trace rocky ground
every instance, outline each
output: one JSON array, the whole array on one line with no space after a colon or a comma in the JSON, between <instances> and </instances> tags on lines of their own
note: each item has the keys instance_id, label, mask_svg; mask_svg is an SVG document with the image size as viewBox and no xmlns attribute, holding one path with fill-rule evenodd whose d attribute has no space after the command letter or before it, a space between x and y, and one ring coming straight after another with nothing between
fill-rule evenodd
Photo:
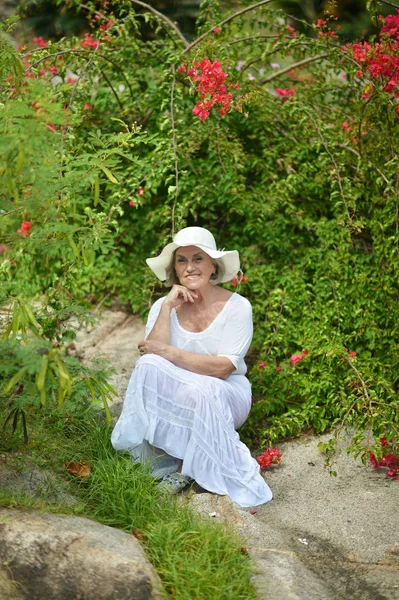
<instances>
[{"instance_id":1,"label":"rocky ground","mask_svg":"<svg viewBox=\"0 0 399 600\"><path fill-rule=\"evenodd\" d=\"M337 477L331 477L324 468L324 458L317 448L318 442L327 440L328 436L307 436L278 445L283 454L283 463L264 475L274 494L274 501L253 510L241 508L227 498L208 493L194 485L183 497L197 510L210 519L222 520L237 531L255 564L255 581L261 600L399 600L399 482L386 480L385 473L355 461L343 452L337 459ZM140 320L122 311L105 310L94 327L79 330L77 339L70 350L88 362L94 355L101 354L107 357L116 370L112 382L120 397L114 402L113 413L118 414L130 374L138 357L137 344L144 334L144 328Z\"/></svg>"}]
</instances>

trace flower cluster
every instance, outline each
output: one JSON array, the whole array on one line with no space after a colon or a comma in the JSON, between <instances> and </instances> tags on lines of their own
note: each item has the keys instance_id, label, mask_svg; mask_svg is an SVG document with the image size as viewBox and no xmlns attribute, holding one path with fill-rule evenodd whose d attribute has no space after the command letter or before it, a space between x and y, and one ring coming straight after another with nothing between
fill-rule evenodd
<instances>
[{"instance_id":1,"label":"flower cluster","mask_svg":"<svg viewBox=\"0 0 399 600\"><path fill-rule=\"evenodd\" d=\"M370 451L370 462L375 468L384 467L390 468L386 473L387 478L395 479L399 482L399 457L391 453L383 454L381 459L378 461L374 453ZM386 448L387 443L386 437L382 437L380 440L382 448Z\"/></svg>"},{"instance_id":2,"label":"flower cluster","mask_svg":"<svg viewBox=\"0 0 399 600\"><path fill-rule=\"evenodd\" d=\"M385 91L394 97L397 102L399 101L399 9L396 15L392 15L385 18L380 16L380 22L384 24L381 30L381 41L374 44L367 42L352 44L343 47L343 50L348 51L352 58L360 64L361 68L356 73L358 77L362 77L366 74L370 79L375 80L383 84ZM363 95L365 98L369 97L372 91L372 86L368 86ZM399 115L399 104L395 110Z\"/></svg>"},{"instance_id":3,"label":"flower cluster","mask_svg":"<svg viewBox=\"0 0 399 600\"><path fill-rule=\"evenodd\" d=\"M268 468L274 465L280 464L282 460L282 453L278 449L274 448L270 448L265 450L263 454L257 457L257 461L263 470Z\"/></svg>"},{"instance_id":4,"label":"flower cluster","mask_svg":"<svg viewBox=\"0 0 399 600\"><path fill-rule=\"evenodd\" d=\"M32 227L32 223L29 221L23 221L20 227L17 231L19 233L24 237L28 237L30 235L30 231Z\"/></svg>"},{"instance_id":5,"label":"flower cluster","mask_svg":"<svg viewBox=\"0 0 399 600\"><path fill-rule=\"evenodd\" d=\"M276 94L282 97L292 97L296 94L295 93L294 89L290 88L276 88Z\"/></svg>"},{"instance_id":6,"label":"flower cluster","mask_svg":"<svg viewBox=\"0 0 399 600\"><path fill-rule=\"evenodd\" d=\"M196 86L201 98L192 111L197 117L203 121L209 117L211 109L218 104L219 107L219 113L222 117L230 110L233 102L233 97L232 93L228 91L228 87L238 89L238 84L226 83L227 73L223 71L221 63L216 60L212 62L208 59L203 59L200 64L195 60L193 66L187 70L186 62L178 68L178 72L186 73L187 75Z\"/></svg>"},{"instance_id":7,"label":"flower cluster","mask_svg":"<svg viewBox=\"0 0 399 600\"><path fill-rule=\"evenodd\" d=\"M302 350L301 354L295 354L290 357L290 359L292 366L296 365L298 363L307 355L308 355L308 350L304 349L306 350Z\"/></svg>"}]
</instances>

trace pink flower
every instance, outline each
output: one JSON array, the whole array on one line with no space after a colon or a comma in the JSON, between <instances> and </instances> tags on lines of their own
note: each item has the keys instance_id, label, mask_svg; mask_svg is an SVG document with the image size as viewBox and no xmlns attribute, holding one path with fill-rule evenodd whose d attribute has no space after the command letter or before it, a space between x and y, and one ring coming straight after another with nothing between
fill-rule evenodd
<instances>
[{"instance_id":1,"label":"pink flower","mask_svg":"<svg viewBox=\"0 0 399 600\"><path fill-rule=\"evenodd\" d=\"M276 94L282 97L293 97L295 94L295 90L291 88L276 88Z\"/></svg>"},{"instance_id":2,"label":"pink flower","mask_svg":"<svg viewBox=\"0 0 399 600\"><path fill-rule=\"evenodd\" d=\"M212 31L214 34L218 34L221 30L221 28L220 27L216 27L212 29Z\"/></svg>"},{"instance_id":3,"label":"pink flower","mask_svg":"<svg viewBox=\"0 0 399 600\"><path fill-rule=\"evenodd\" d=\"M40 48L46 48L47 46L47 42L41 37L33 37L33 42L37 44Z\"/></svg>"},{"instance_id":4,"label":"pink flower","mask_svg":"<svg viewBox=\"0 0 399 600\"><path fill-rule=\"evenodd\" d=\"M129 203L129 204L131 207L135 207L136 206L134 202L130 200Z\"/></svg>"},{"instance_id":5,"label":"pink flower","mask_svg":"<svg viewBox=\"0 0 399 600\"><path fill-rule=\"evenodd\" d=\"M100 42L91 37L88 33L85 33L85 38L81 43L81 47L84 48L88 48L86 47L93 48L97 48L100 44Z\"/></svg>"},{"instance_id":6,"label":"pink flower","mask_svg":"<svg viewBox=\"0 0 399 600\"><path fill-rule=\"evenodd\" d=\"M143 196L145 192L145 189L143 187L139 187L138 192L139 196Z\"/></svg>"},{"instance_id":7,"label":"pink flower","mask_svg":"<svg viewBox=\"0 0 399 600\"><path fill-rule=\"evenodd\" d=\"M23 221L20 227L17 231L19 233L24 237L28 237L30 235L30 231L32 227L32 223L29 221Z\"/></svg>"},{"instance_id":8,"label":"pink flower","mask_svg":"<svg viewBox=\"0 0 399 600\"><path fill-rule=\"evenodd\" d=\"M341 128L345 130L350 131L352 130L352 127L350 127L348 122L346 121L344 121L341 126Z\"/></svg>"},{"instance_id":9,"label":"pink flower","mask_svg":"<svg viewBox=\"0 0 399 600\"><path fill-rule=\"evenodd\" d=\"M290 359L292 366L293 366L300 362L304 357L302 354L299 355L295 355L295 354L291 356Z\"/></svg>"},{"instance_id":10,"label":"pink flower","mask_svg":"<svg viewBox=\"0 0 399 600\"><path fill-rule=\"evenodd\" d=\"M260 364L258 365L260 369L264 369L267 364L266 362L260 362L262 363L258 363Z\"/></svg>"},{"instance_id":11,"label":"pink flower","mask_svg":"<svg viewBox=\"0 0 399 600\"><path fill-rule=\"evenodd\" d=\"M237 286L237 278L238 277L234 276L231 281L232 286L235 287Z\"/></svg>"},{"instance_id":12,"label":"pink flower","mask_svg":"<svg viewBox=\"0 0 399 600\"><path fill-rule=\"evenodd\" d=\"M276 366L276 370L277 372L281 371L281 366Z\"/></svg>"},{"instance_id":13,"label":"pink flower","mask_svg":"<svg viewBox=\"0 0 399 600\"><path fill-rule=\"evenodd\" d=\"M50 67L49 70L52 74L56 75L58 72L57 68L55 67Z\"/></svg>"},{"instance_id":14,"label":"pink flower","mask_svg":"<svg viewBox=\"0 0 399 600\"><path fill-rule=\"evenodd\" d=\"M90 103L86 103L84 106L84 109L87 110L92 110L93 107L92 106Z\"/></svg>"},{"instance_id":15,"label":"pink flower","mask_svg":"<svg viewBox=\"0 0 399 600\"><path fill-rule=\"evenodd\" d=\"M253 515L257 514L257 510L253 510L255 509L251 510L250 509L250 514Z\"/></svg>"},{"instance_id":16,"label":"pink flower","mask_svg":"<svg viewBox=\"0 0 399 600\"><path fill-rule=\"evenodd\" d=\"M185 73L186 71L186 63L184 63L184 64L180 66L177 70L177 72L180 72Z\"/></svg>"}]
</instances>

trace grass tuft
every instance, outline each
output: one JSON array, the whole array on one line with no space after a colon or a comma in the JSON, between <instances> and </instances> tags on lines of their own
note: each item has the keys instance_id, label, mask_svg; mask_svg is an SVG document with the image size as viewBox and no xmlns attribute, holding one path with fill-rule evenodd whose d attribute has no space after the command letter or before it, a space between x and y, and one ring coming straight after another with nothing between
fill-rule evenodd
<instances>
[{"instance_id":1,"label":"grass tuft","mask_svg":"<svg viewBox=\"0 0 399 600\"><path fill-rule=\"evenodd\" d=\"M250 580L252 571L250 562L241 549L242 544L235 534L225 529L221 524L198 516L188 505L179 503L175 497L162 492L146 466L134 463L128 454L115 452L110 443L111 428L86 419L55 419L51 416L36 422L29 449L14 439L13 450L18 450L18 460L22 449L29 454L28 461L52 470L67 479L68 491L80 499L81 505L75 508L65 507L64 512L81 514L130 533L134 533L140 540L150 560L163 581L166 599L172 600L255 600L256 596ZM23 508L38 508L60 513L62 507L30 498L1 494L0 504ZM68 475L63 463L80 460L90 463L91 471L89 478L80 480Z\"/></svg>"}]
</instances>

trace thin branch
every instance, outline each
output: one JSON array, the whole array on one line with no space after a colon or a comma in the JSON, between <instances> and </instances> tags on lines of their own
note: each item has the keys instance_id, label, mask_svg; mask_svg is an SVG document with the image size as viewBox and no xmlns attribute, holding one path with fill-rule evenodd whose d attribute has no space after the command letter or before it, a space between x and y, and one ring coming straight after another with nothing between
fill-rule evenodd
<instances>
[{"instance_id":1,"label":"thin branch","mask_svg":"<svg viewBox=\"0 0 399 600\"><path fill-rule=\"evenodd\" d=\"M131 0L132 3L140 6L144 8L155 15L159 18L167 23L175 32L186 48L188 47L188 42L179 29L169 18L149 5L139 0Z\"/></svg>"},{"instance_id":2,"label":"thin branch","mask_svg":"<svg viewBox=\"0 0 399 600\"><path fill-rule=\"evenodd\" d=\"M271 34L269 35L260 35L250 36L242 38L228 42L230 46L231 45L242 42L254 39L260 39L264 38L271 39L279 38L281 36L278 34Z\"/></svg>"},{"instance_id":3,"label":"thin branch","mask_svg":"<svg viewBox=\"0 0 399 600\"><path fill-rule=\"evenodd\" d=\"M315 61L320 60L327 57L329 53L323 53L313 57L309 57L300 61L296 63L293 63L286 67L274 73L268 77L260 81L260 85L263 85L267 83L296 68Z\"/></svg>"},{"instance_id":4,"label":"thin branch","mask_svg":"<svg viewBox=\"0 0 399 600\"><path fill-rule=\"evenodd\" d=\"M172 136L173 152L174 156L175 168L175 196L172 208L172 223L171 236L174 237L175 223L175 211L177 202L178 194L179 171L178 170L177 146L176 141L175 120L174 117L174 101L175 79L175 71L173 65L173 77L171 91L171 100L170 104L171 114Z\"/></svg>"},{"instance_id":5,"label":"thin branch","mask_svg":"<svg viewBox=\"0 0 399 600\"><path fill-rule=\"evenodd\" d=\"M61 51L47 55L42 57L26 68L25 72L29 71L34 67L43 61L48 59L49 58L58 56L69 53L82 53L86 51L82 50L75 50L71 49L69 50ZM26 57L29 52L23 56Z\"/></svg>"},{"instance_id":6,"label":"thin branch","mask_svg":"<svg viewBox=\"0 0 399 600\"><path fill-rule=\"evenodd\" d=\"M399 9L399 5L393 3L388 1L389 0L379 0L380 3L385 4L392 7Z\"/></svg>"},{"instance_id":7,"label":"thin branch","mask_svg":"<svg viewBox=\"0 0 399 600\"><path fill-rule=\"evenodd\" d=\"M107 83L115 97L121 109L124 110L124 107L117 93L109 79L102 69L100 69L100 71L103 77Z\"/></svg>"},{"instance_id":8,"label":"thin branch","mask_svg":"<svg viewBox=\"0 0 399 600\"><path fill-rule=\"evenodd\" d=\"M98 11L87 5L80 3L79 6L80 7L87 9L90 12L92 12L101 18L108 21L109 19L109 17Z\"/></svg>"},{"instance_id":9,"label":"thin branch","mask_svg":"<svg viewBox=\"0 0 399 600\"><path fill-rule=\"evenodd\" d=\"M247 7L231 15L219 23L217 27L221 27L232 20L241 15L249 11L254 10L259 7L276 1L277 0L263 0L255 4ZM201 35L189 45L185 49L182 54L184 55L197 45L206 37L213 33L215 26L214 26L202 35ZM131 0L136 1L138 0Z\"/></svg>"},{"instance_id":10,"label":"thin branch","mask_svg":"<svg viewBox=\"0 0 399 600\"><path fill-rule=\"evenodd\" d=\"M349 211L344 192L341 178L339 169L334 156L330 151L322 133L316 121L312 115L309 111L305 110L311 120L312 120L318 134L326 151L330 157L335 169L336 174L341 196L344 203L347 216L350 222L352 220Z\"/></svg>"},{"instance_id":11,"label":"thin branch","mask_svg":"<svg viewBox=\"0 0 399 600\"><path fill-rule=\"evenodd\" d=\"M354 365L349 356L348 357L347 355L346 360L350 366L356 374L361 383L363 391L363 393L369 403L369 407L371 408L371 402L370 397L367 390L367 386L365 382L357 369Z\"/></svg>"},{"instance_id":12,"label":"thin branch","mask_svg":"<svg viewBox=\"0 0 399 600\"><path fill-rule=\"evenodd\" d=\"M58 56L69 53L75 53L82 54L84 58L87 58L83 55L87 54L91 55L95 52L81 49L80 50L72 49L49 54L39 59L34 63L27 68L26 72L41 62L49 58ZM131 96L133 97L133 91L125 73L118 63L106 56L102 54L98 54L98 57L110 63L118 69L121 73L130 91ZM25 58L29 53L29 52L24 55Z\"/></svg>"}]
</instances>

